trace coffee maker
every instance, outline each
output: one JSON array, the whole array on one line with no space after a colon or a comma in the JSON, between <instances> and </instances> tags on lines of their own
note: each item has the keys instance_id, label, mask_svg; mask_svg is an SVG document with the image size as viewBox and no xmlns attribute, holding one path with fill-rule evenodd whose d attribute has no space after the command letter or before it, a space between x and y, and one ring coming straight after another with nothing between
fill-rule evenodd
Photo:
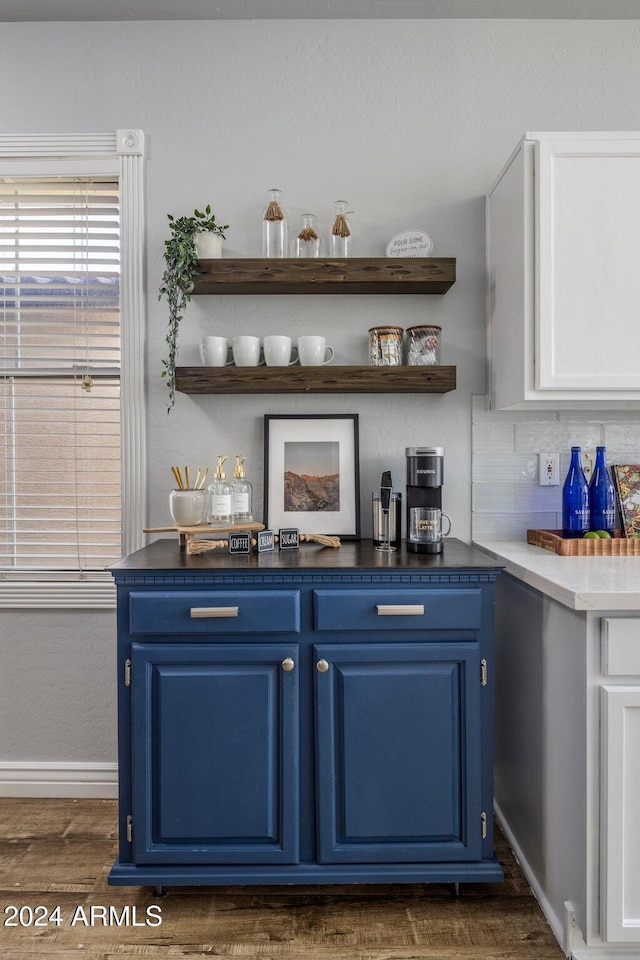
<instances>
[{"instance_id":1,"label":"coffee maker","mask_svg":"<svg viewBox=\"0 0 640 960\"><path fill-rule=\"evenodd\" d=\"M422 553L440 553L442 549L442 542L427 543L411 541L411 511L416 508L425 507L433 507L441 509L442 502L443 469L444 447L410 447L405 450L407 463L406 480L406 543L408 551Z\"/></svg>"}]
</instances>

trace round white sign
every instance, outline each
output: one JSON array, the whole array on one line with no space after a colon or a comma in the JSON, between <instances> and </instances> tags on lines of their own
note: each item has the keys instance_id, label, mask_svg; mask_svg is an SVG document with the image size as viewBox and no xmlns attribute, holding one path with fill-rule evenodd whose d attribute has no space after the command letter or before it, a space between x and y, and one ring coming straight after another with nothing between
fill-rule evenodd
<instances>
[{"instance_id":1,"label":"round white sign","mask_svg":"<svg viewBox=\"0 0 640 960\"><path fill-rule=\"evenodd\" d=\"M399 234L390 240L386 247L386 257L428 257L433 249L433 241L424 231L418 230L409 230Z\"/></svg>"}]
</instances>

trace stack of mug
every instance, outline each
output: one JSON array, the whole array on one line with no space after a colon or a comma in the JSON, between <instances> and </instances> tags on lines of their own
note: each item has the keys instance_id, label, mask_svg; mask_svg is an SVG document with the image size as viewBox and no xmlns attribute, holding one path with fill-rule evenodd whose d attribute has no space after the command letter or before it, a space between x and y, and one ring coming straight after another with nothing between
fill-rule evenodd
<instances>
[{"instance_id":1,"label":"stack of mug","mask_svg":"<svg viewBox=\"0 0 640 960\"><path fill-rule=\"evenodd\" d=\"M262 344L259 337L245 335L234 337L229 345L227 338L219 336L205 336L201 338L200 353L203 365L211 367L220 367L232 364L243 367L263 365L282 367L298 363L303 366L316 366L330 363L334 355L333 347L327 345L324 336L299 336L295 347L291 337L278 335L265 336Z\"/></svg>"}]
</instances>

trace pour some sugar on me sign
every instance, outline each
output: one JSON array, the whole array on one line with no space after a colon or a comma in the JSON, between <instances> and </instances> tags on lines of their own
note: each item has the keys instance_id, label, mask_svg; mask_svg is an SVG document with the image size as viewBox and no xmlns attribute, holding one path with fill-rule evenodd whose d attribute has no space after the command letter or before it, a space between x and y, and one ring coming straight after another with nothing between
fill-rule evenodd
<instances>
[{"instance_id":1,"label":"pour some sugar on me sign","mask_svg":"<svg viewBox=\"0 0 640 960\"><path fill-rule=\"evenodd\" d=\"M408 230L396 236L389 241L386 247L386 257L429 257L433 248L433 241L424 231L416 230Z\"/></svg>"}]
</instances>

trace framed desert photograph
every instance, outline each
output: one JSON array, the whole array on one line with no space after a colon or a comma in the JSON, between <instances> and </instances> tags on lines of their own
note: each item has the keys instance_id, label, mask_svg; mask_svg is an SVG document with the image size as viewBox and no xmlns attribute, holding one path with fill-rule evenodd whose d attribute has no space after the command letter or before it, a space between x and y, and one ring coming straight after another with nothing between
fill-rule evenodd
<instances>
[{"instance_id":1,"label":"framed desert photograph","mask_svg":"<svg viewBox=\"0 0 640 960\"><path fill-rule=\"evenodd\" d=\"M271 529L294 527L305 533L336 535L344 539L360 539L359 459L358 444L358 415L264 415L264 524Z\"/></svg>"}]
</instances>

